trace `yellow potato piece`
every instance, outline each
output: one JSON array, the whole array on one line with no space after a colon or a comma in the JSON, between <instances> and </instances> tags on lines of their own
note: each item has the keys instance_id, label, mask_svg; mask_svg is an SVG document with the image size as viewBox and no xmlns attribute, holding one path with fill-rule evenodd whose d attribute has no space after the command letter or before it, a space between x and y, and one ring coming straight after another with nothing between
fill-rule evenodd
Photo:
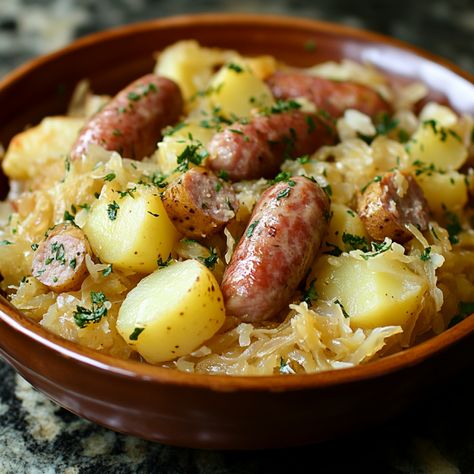
<instances>
[{"instance_id":1,"label":"yellow potato piece","mask_svg":"<svg viewBox=\"0 0 474 474\"><path fill-rule=\"evenodd\" d=\"M143 279L127 296L120 309L117 324L117 328L122 337L150 363L157 363L171 360L194 351L217 332L224 322L225 314L222 294L215 278L208 268L196 260L186 260L158 270Z\"/></svg>"},{"instance_id":2,"label":"yellow potato piece","mask_svg":"<svg viewBox=\"0 0 474 474\"><path fill-rule=\"evenodd\" d=\"M195 94L200 91L206 90L209 81L212 75L214 67L223 63L230 54L236 54L230 51L201 47L195 40L186 40L177 42L166 48L160 54L155 69L155 73L169 78L173 80L179 85L185 99L188 100Z\"/></svg>"},{"instance_id":3,"label":"yellow potato piece","mask_svg":"<svg viewBox=\"0 0 474 474\"><path fill-rule=\"evenodd\" d=\"M91 208L85 224L84 230L94 252L104 263L112 263L116 268L127 269L148 274L157 268L157 259L166 260L171 252L172 248L179 238L179 234L174 227L165 210L158 193L151 189L138 187L133 193L133 197L127 195L122 199L112 187L103 193Z\"/></svg>"},{"instance_id":4,"label":"yellow potato piece","mask_svg":"<svg viewBox=\"0 0 474 474\"><path fill-rule=\"evenodd\" d=\"M411 271L402 263L392 258L386 258L385 253L373 258L378 260L375 265L371 260L357 260L347 254L336 258L324 256L320 258L312 272L310 279L316 279L315 286L320 300L332 301L337 300L342 304L350 319L351 327L368 329L383 326L394 325L407 326L421 304L423 296L427 289L427 284L425 280Z\"/></svg>"},{"instance_id":5,"label":"yellow potato piece","mask_svg":"<svg viewBox=\"0 0 474 474\"><path fill-rule=\"evenodd\" d=\"M162 141L158 143L158 151L156 156L158 164L162 173L167 174L171 173L178 167L177 157L184 151L187 146L192 146L201 143L203 151L215 133L214 129L201 126L197 123L188 123L171 134L164 137Z\"/></svg>"},{"instance_id":6,"label":"yellow potato piece","mask_svg":"<svg viewBox=\"0 0 474 474\"><path fill-rule=\"evenodd\" d=\"M427 173L423 173L416 177L416 180L422 189L428 203L430 209L437 219L441 219L447 210L456 212L462 209L466 204L468 200L468 191L464 174L453 171L443 174L435 172Z\"/></svg>"},{"instance_id":7,"label":"yellow potato piece","mask_svg":"<svg viewBox=\"0 0 474 474\"><path fill-rule=\"evenodd\" d=\"M271 106L274 102L272 94L268 86L260 79L256 76L244 64L231 62L223 66L216 74L211 82L211 92L209 96L211 102L214 106L219 108L222 115L231 120L236 117L240 117L248 118L252 109Z\"/></svg>"},{"instance_id":8,"label":"yellow potato piece","mask_svg":"<svg viewBox=\"0 0 474 474\"><path fill-rule=\"evenodd\" d=\"M3 170L8 177L12 179L26 180L33 177L46 166L58 160L64 160L70 151L84 122L84 118L77 118L58 116L56 117L48 117L42 120L40 124L16 135L11 141L2 163Z\"/></svg>"},{"instance_id":9,"label":"yellow potato piece","mask_svg":"<svg viewBox=\"0 0 474 474\"><path fill-rule=\"evenodd\" d=\"M370 239L361 220L355 211L342 204L337 204L333 203L331 206L331 218L325 240L326 246L332 248L336 247L343 251L348 251L354 249L350 246L348 246L343 241L344 234L349 234L358 237L365 238L369 243Z\"/></svg>"},{"instance_id":10,"label":"yellow potato piece","mask_svg":"<svg viewBox=\"0 0 474 474\"><path fill-rule=\"evenodd\" d=\"M414 162L421 162L426 165L434 165L437 170L447 171L459 169L463 164L467 158L468 154L467 150L459 136L454 131L449 128L441 126L438 122L431 120L422 123L419 128L412 137L411 141L406 144L411 157Z\"/></svg>"}]
</instances>

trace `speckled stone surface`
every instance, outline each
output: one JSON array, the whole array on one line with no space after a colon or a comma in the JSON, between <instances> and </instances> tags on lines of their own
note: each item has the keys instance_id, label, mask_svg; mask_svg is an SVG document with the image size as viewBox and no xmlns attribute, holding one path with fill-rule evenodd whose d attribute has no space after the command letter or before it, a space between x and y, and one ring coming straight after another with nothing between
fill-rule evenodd
<instances>
[{"instance_id":1,"label":"speckled stone surface","mask_svg":"<svg viewBox=\"0 0 474 474\"><path fill-rule=\"evenodd\" d=\"M83 474L90 473L216 473L223 474L316 472L321 473L364 473L415 474L474 473L474 424L473 391L470 385L471 374L458 378L441 389L431 392L401 417L367 432L363 426L358 434L338 440L296 449L254 452L231 452L203 451L169 447L118 434L81 419L58 407L36 391L0 360L0 474L43 473ZM474 0L385 0L323 0L313 1L295 0L260 2L249 0L176 0L172 2L143 0L0 0L0 77L31 57L59 48L78 36L109 27L140 20L191 12L228 11L282 13L344 23L353 26L375 30L405 40L446 58L474 73ZM397 400L379 400L386 405Z\"/></svg>"}]
</instances>

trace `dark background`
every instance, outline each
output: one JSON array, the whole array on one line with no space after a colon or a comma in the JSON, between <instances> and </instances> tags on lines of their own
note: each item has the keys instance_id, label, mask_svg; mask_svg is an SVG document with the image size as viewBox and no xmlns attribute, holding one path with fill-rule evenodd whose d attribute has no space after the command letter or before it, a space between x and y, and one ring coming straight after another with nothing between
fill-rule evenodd
<instances>
[{"instance_id":1,"label":"dark background","mask_svg":"<svg viewBox=\"0 0 474 474\"><path fill-rule=\"evenodd\" d=\"M79 418L55 406L16 375L13 370L0 361L0 473L56 473L77 474L102 472L125 473L290 473L295 472L328 473L474 473L474 426L473 393L471 385L472 373L462 374L456 379L430 390L401 417L381 426L366 431L362 425L359 433L343 439L295 449L242 453L190 450L159 445L111 432ZM57 49L79 36L125 23L184 13L220 11L256 12L291 15L336 22L373 30L407 41L448 59L470 72L474 72L474 0L446 0L420 1L407 0L373 1L327 0L311 1L295 0L260 2L248 0L176 0L172 2L145 0L0 0L0 77L30 58ZM381 404L397 404L397 400L380 400Z\"/></svg>"}]
</instances>

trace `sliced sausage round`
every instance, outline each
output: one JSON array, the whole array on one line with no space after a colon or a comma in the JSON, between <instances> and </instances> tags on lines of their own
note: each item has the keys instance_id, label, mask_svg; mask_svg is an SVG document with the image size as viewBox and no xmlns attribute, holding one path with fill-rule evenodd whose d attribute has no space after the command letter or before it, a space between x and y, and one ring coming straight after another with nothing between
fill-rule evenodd
<instances>
[{"instance_id":1,"label":"sliced sausage round","mask_svg":"<svg viewBox=\"0 0 474 474\"><path fill-rule=\"evenodd\" d=\"M85 235L81 229L71 224L60 224L51 231L45 240L40 243L33 258L32 271L32 275L49 288L58 293L62 292L75 290L79 289L87 274L86 259L86 255L91 255L91 248Z\"/></svg>"},{"instance_id":2,"label":"sliced sausage round","mask_svg":"<svg viewBox=\"0 0 474 474\"><path fill-rule=\"evenodd\" d=\"M232 124L220 132L215 134L208 146L210 157L207 165L214 170L227 172L230 178L235 181L245 179L272 178L278 173L282 162L287 158L293 158L312 153L323 145L334 143L336 136L333 126L316 117L297 110L288 112L257 116L248 124Z\"/></svg>"},{"instance_id":3,"label":"sliced sausage round","mask_svg":"<svg viewBox=\"0 0 474 474\"><path fill-rule=\"evenodd\" d=\"M213 172L202 167L192 167L168 186L163 194L162 200L168 215L179 232L190 238L202 238L214 234L220 230L235 216L239 205L234 191L230 184L215 176Z\"/></svg>"},{"instance_id":4,"label":"sliced sausage round","mask_svg":"<svg viewBox=\"0 0 474 474\"><path fill-rule=\"evenodd\" d=\"M429 207L422 190L413 177L407 173L396 171L387 173L379 180L372 182L359 197L358 204L358 213L365 226L368 233L372 239L381 241L388 237L395 241L402 243L407 241L414 236L405 226L410 223L422 231L427 230L429 222Z\"/></svg>"},{"instance_id":5,"label":"sliced sausage round","mask_svg":"<svg viewBox=\"0 0 474 474\"><path fill-rule=\"evenodd\" d=\"M286 309L296 289L308 271L317 253L327 226L329 215L329 199L319 185L305 177L293 177L289 181L276 183L264 193L255 208L247 228L241 239L223 276L222 289L228 314L234 315L245 321L252 322L273 319Z\"/></svg>"},{"instance_id":6,"label":"sliced sausage round","mask_svg":"<svg viewBox=\"0 0 474 474\"><path fill-rule=\"evenodd\" d=\"M151 74L149 74L135 81L121 91L101 110L92 117L81 131L71 151L71 160L80 159L82 155L86 153L91 144L96 144L110 151L116 151L125 157L139 160L153 153L161 136L161 131L164 127L176 123L182 113L183 101L181 93L177 84L169 79Z\"/></svg>"},{"instance_id":7,"label":"sliced sausage round","mask_svg":"<svg viewBox=\"0 0 474 474\"><path fill-rule=\"evenodd\" d=\"M300 97L305 97L322 110L336 118L342 116L346 109L354 109L373 117L381 113L389 113L392 107L374 90L364 85L351 82L338 82L319 77L298 72L284 72L278 71L266 80L269 85L275 98L284 100Z\"/></svg>"}]
</instances>

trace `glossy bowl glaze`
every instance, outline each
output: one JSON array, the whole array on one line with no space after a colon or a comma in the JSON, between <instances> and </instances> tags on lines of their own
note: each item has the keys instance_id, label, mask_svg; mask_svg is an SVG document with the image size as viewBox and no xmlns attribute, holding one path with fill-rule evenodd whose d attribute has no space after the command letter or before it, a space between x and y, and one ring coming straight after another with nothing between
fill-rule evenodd
<instances>
[{"instance_id":1,"label":"glossy bowl glaze","mask_svg":"<svg viewBox=\"0 0 474 474\"><path fill-rule=\"evenodd\" d=\"M239 377L191 375L130 361L122 361L81 347L52 335L22 315L3 299L0 303L0 353L27 380L61 406L77 414L115 430L166 443L188 447L246 449L291 446L326 439L370 425L398 414L417 397L463 370L472 370L474 350L474 317L469 318L438 336L403 352L360 367L303 376ZM360 61L369 61L399 79L416 79L425 82L437 98L448 102L459 111L474 112L474 77L440 59L394 40L371 33L319 22L283 17L216 14L176 17L128 26L87 37L54 54L35 60L22 67L0 82L0 142L6 145L13 134L47 115L63 113L75 84L82 78L89 78L95 92L112 94L132 80L153 68L155 52L178 40L194 38L205 45L236 49L246 54L269 53L290 64L301 66L332 59L350 58ZM6 193L6 181L3 176L2 193Z\"/></svg>"}]
</instances>

